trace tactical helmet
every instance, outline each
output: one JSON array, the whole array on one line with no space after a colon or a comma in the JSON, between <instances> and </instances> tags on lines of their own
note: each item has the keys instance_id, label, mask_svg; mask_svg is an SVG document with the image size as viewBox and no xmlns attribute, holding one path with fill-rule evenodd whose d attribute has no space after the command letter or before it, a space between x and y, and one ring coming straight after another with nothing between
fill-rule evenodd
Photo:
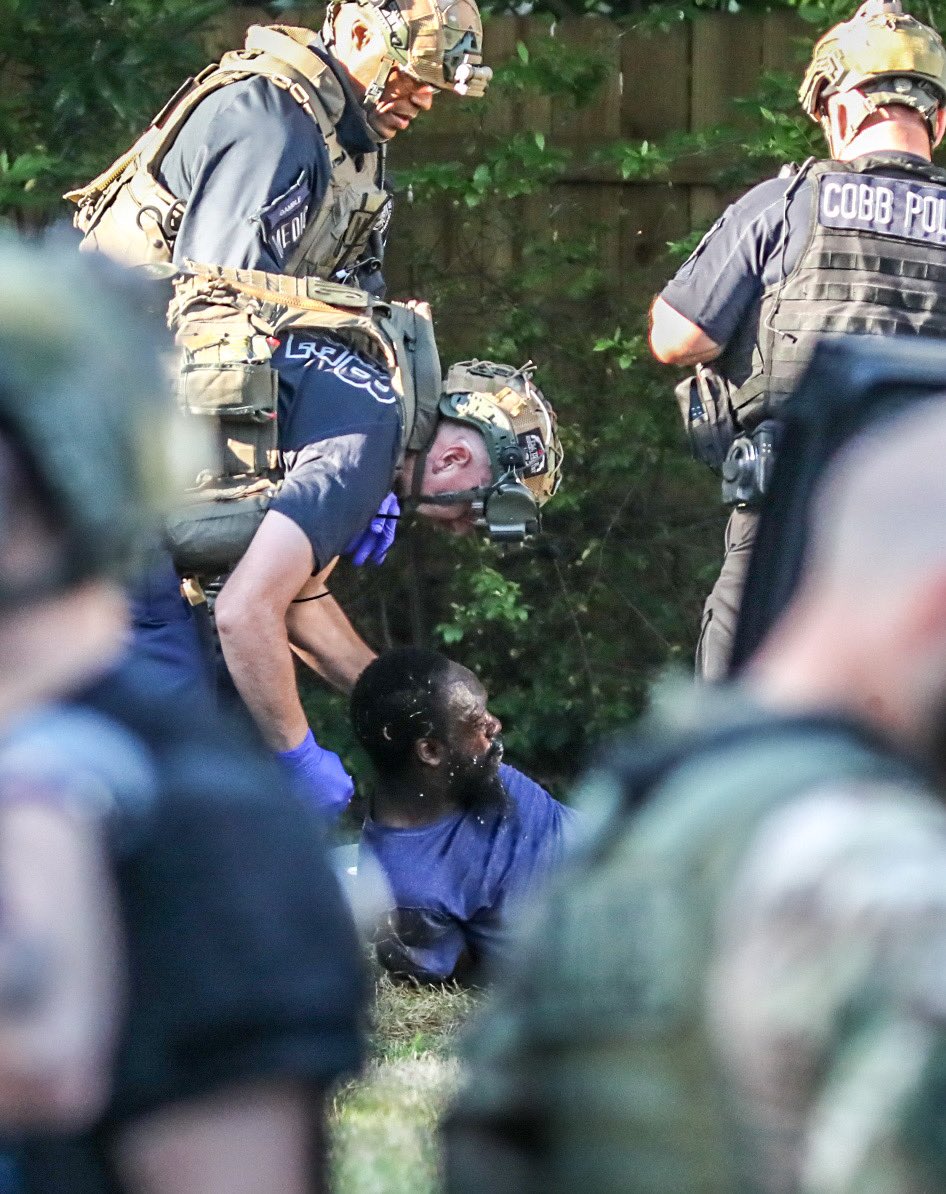
<instances>
[{"instance_id":1,"label":"tactical helmet","mask_svg":"<svg viewBox=\"0 0 946 1194\"><path fill-rule=\"evenodd\" d=\"M482 23L475 0L330 0L323 29L323 39L328 46L334 42L334 20L342 3L357 3L367 24L381 36L387 49L376 77L368 87L365 98L366 106L372 106L379 100L392 69L396 66L423 83L464 96L482 97L492 76L491 68L482 65Z\"/></svg>"},{"instance_id":2,"label":"tactical helmet","mask_svg":"<svg viewBox=\"0 0 946 1194\"><path fill-rule=\"evenodd\" d=\"M539 509L559 488L563 455L554 411L532 379L532 362L518 369L493 362L473 360L454 364L447 372L439 405L441 417L475 427L485 441L492 469L492 484L485 490L440 495L439 502L473 500L481 515L481 523L493 539L511 541L525 539L539 530Z\"/></svg>"},{"instance_id":3,"label":"tactical helmet","mask_svg":"<svg viewBox=\"0 0 946 1194\"><path fill-rule=\"evenodd\" d=\"M939 33L903 12L900 0L865 0L851 19L836 26L819 40L799 91L799 98L803 108L813 120L825 123L822 102L831 94L857 89L865 96L868 106L865 118L884 105L903 104L922 113L933 138L936 111L946 103L946 51Z\"/></svg>"},{"instance_id":4,"label":"tactical helmet","mask_svg":"<svg viewBox=\"0 0 946 1194\"><path fill-rule=\"evenodd\" d=\"M171 404L160 400L167 387L155 352L148 352L154 336L125 292L105 288L103 274L118 272L75 252L71 243L33 247L9 235L0 237L0 429L25 460L39 487L39 495L62 534L62 559L57 575L46 579L45 592L94 576L129 577L139 563L144 532L152 528L170 488L165 464L170 458Z\"/></svg>"}]
</instances>

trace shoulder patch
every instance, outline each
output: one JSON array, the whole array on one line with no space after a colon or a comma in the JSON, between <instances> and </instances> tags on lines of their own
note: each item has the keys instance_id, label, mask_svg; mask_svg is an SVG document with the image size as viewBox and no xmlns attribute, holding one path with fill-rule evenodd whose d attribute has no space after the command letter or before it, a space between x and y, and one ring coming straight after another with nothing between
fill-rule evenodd
<instances>
[{"instance_id":1,"label":"shoulder patch","mask_svg":"<svg viewBox=\"0 0 946 1194\"><path fill-rule=\"evenodd\" d=\"M946 187L912 180L863 174L834 173L823 175L819 181L818 220L822 226L835 229L871 232L921 243L946 246Z\"/></svg>"},{"instance_id":2,"label":"shoulder patch","mask_svg":"<svg viewBox=\"0 0 946 1194\"><path fill-rule=\"evenodd\" d=\"M311 188L303 172L292 187L261 210L257 217L262 227L263 239L282 262L300 239L306 227L311 196Z\"/></svg>"}]
</instances>

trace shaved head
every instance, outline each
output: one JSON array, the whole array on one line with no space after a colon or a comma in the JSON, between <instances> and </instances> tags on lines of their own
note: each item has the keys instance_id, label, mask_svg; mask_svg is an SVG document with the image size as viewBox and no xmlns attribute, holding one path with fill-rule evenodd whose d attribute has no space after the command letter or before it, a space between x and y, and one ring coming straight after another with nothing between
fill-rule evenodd
<instances>
[{"instance_id":1,"label":"shaved head","mask_svg":"<svg viewBox=\"0 0 946 1194\"><path fill-rule=\"evenodd\" d=\"M946 394L912 404L907 411L873 426L840 451L826 471L812 505L808 554L796 594L747 668L747 676L767 703L798 709L823 708L856 716L946 770Z\"/></svg>"},{"instance_id":2,"label":"shaved head","mask_svg":"<svg viewBox=\"0 0 946 1194\"><path fill-rule=\"evenodd\" d=\"M946 568L946 393L940 398L923 401L900 415L883 421L842 450L828 468L813 505L809 554L802 579L803 591L813 587L868 599L910 588L920 577Z\"/></svg>"}]
</instances>

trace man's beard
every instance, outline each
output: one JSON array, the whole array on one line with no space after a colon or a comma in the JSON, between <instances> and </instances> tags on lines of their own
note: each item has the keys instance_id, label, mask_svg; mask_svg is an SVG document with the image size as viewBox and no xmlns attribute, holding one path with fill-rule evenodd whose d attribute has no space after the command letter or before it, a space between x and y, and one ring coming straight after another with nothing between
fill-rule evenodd
<instances>
[{"instance_id":1,"label":"man's beard","mask_svg":"<svg viewBox=\"0 0 946 1194\"><path fill-rule=\"evenodd\" d=\"M503 747L501 739L495 739L487 752L475 757L452 755L448 763L450 781L448 794L452 801L465 812L483 812L506 808L507 798L498 770L503 754Z\"/></svg>"}]
</instances>

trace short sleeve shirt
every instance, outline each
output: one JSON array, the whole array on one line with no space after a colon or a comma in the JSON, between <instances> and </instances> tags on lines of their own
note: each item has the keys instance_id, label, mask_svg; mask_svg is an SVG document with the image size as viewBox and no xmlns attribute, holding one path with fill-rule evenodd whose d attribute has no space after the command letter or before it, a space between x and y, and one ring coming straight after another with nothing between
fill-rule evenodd
<instances>
[{"instance_id":1,"label":"short sleeve shirt","mask_svg":"<svg viewBox=\"0 0 946 1194\"><path fill-rule=\"evenodd\" d=\"M401 429L401 411L387 371L339 341L326 337L290 332L277 350L273 360L279 372L279 445L285 471L283 485L270 507L294 521L309 539L318 571L346 549L351 540L366 528L393 483L399 456Z\"/></svg>"},{"instance_id":2,"label":"short sleeve shirt","mask_svg":"<svg viewBox=\"0 0 946 1194\"><path fill-rule=\"evenodd\" d=\"M741 359L757 334L755 309L765 290L793 271L809 241L814 215L811 179L792 176L770 179L756 186L723 213L660 294L666 303L701 329L714 342L727 348L718 362L724 373L729 353Z\"/></svg>"},{"instance_id":3,"label":"short sleeve shirt","mask_svg":"<svg viewBox=\"0 0 946 1194\"><path fill-rule=\"evenodd\" d=\"M378 860L391 886L395 910L390 919L390 930L379 943L379 958L388 968L430 981L447 980L465 954L478 966L497 964L509 949L508 922L511 909L561 860L575 828L575 814L520 771L501 764L500 775L509 802L505 808L456 814L417 829L390 828L366 819L360 848Z\"/></svg>"}]
</instances>

